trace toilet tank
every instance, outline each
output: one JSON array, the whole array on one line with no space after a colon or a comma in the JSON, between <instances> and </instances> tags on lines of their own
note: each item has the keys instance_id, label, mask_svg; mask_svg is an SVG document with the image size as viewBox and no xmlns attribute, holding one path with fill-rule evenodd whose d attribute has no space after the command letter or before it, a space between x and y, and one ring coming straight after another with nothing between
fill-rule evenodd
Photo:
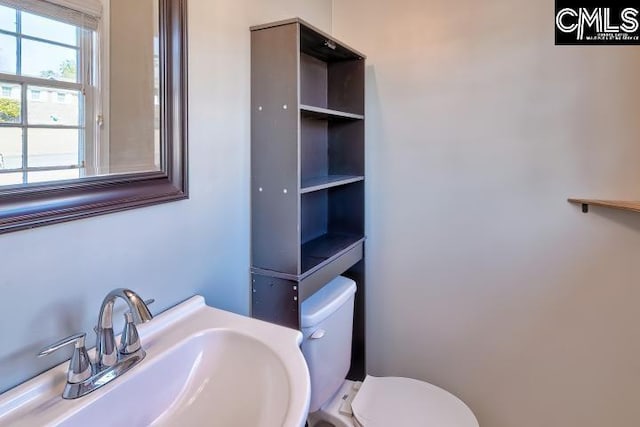
<instances>
[{"instance_id":1,"label":"toilet tank","mask_svg":"<svg viewBox=\"0 0 640 427\"><path fill-rule=\"evenodd\" d=\"M352 338L354 298L356 285L354 281L345 277L338 276L302 303L301 310L301 327L303 335L302 350L309 368L311 383L311 393L310 412L315 412L336 393L344 381L350 367Z\"/></svg>"}]
</instances>

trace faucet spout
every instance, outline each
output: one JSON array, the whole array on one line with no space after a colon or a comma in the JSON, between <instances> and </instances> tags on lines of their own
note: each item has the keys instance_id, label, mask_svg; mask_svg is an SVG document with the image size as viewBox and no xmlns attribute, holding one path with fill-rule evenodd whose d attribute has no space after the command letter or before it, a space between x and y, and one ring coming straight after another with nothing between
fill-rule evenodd
<instances>
[{"instance_id":1,"label":"faucet spout","mask_svg":"<svg viewBox=\"0 0 640 427\"><path fill-rule=\"evenodd\" d=\"M130 311L135 325L149 321L153 318L146 304L142 298L132 290L124 288L119 288L111 291L104 299L101 306L99 315L98 324L96 331L97 335L96 349L97 355L97 362L99 367L107 367L115 365L118 360L118 355L113 328L113 307L117 298L120 298L126 302Z\"/></svg>"},{"instance_id":2,"label":"faucet spout","mask_svg":"<svg viewBox=\"0 0 640 427\"><path fill-rule=\"evenodd\" d=\"M113 328L113 307L117 298L123 299L127 304L133 316L134 323L138 324L150 321L153 317L143 299L132 290L124 288L119 288L113 290L107 294L102 303L99 314L98 327L101 328Z\"/></svg>"}]
</instances>

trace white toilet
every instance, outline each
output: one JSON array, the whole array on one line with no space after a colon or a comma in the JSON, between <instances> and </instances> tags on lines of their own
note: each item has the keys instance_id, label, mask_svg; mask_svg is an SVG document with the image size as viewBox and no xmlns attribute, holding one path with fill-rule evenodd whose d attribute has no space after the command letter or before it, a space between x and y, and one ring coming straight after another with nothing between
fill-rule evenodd
<instances>
[{"instance_id":1,"label":"white toilet","mask_svg":"<svg viewBox=\"0 0 640 427\"><path fill-rule=\"evenodd\" d=\"M480 427L471 410L459 399L445 390L425 382L407 378L367 376L363 383L345 380L350 365L354 298L356 285L353 280L340 276L332 281L302 303L302 332L304 336L302 349L309 368L311 380L311 398L308 422L310 427L421 427Z\"/></svg>"}]
</instances>

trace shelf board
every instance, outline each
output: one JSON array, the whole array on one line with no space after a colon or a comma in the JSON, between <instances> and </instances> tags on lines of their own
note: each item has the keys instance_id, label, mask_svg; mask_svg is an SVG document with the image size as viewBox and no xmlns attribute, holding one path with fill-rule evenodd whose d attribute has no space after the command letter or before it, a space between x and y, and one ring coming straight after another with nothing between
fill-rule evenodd
<instances>
[{"instance_id":1,"label":"shelf board","mask_svg":"<svg viewBox=\"0 0 640 427\"><path fill-rule=\"evenodd\" d=\"M328 233L303 244L301 249L302 271L302 276L304 277L321 268L352 248L363 241L364 237L360 235L337 233Z\"/></svg>"},{"instance_id":2,"label":"shelf board","mask_svg":"<svg viewBox=\"0 0 640 427\"><path fill-rule=\"evenodd\" d=\"M640 212L640 201L623 201L609 200L587 199L570 198L568 200L569 202L582 205L583 212L588 212L589 205L597 206L630 211L636 212Z\"/></svg>"},{"instance_id":3,"label":"shelf board","mask_svg":"<svg viewBox=\"0 0 640 427\"><path fill-rule=\"evenodd\" d=\"M304 180L302 182L300 194L304 194L322 190L333 187L340 186L362 181L364 180L364 176L338 175L331 175L329 176L317 177Z\"/></svg>"},{"instance_id":4,"label":"shelf board","mask_svg":"<svg viewBox=\"0 0 640 427\"><path fill-rule=\"evenodd\" d=\"M307 117L326 120L364 120L364 115L355 114L341 111L318 107L301 104L300 109L302 115Z\"/></svg>"}]
</instances>

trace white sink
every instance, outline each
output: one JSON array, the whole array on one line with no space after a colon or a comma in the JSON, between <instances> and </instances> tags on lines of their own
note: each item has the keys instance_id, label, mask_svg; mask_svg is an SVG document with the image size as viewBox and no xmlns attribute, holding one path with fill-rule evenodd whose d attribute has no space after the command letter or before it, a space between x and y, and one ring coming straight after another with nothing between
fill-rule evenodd
<instances>
[{"instance_id":1,"label":"white sink","mask_svg":"<svg viewBox=\"0 0 640 427\"><path fill-rule=\"evenodd\" d=\"M259 427L304 426L309 405L310 387L308 371L299 347L302 337L298 331L273 325L205 306L203 297L194 297L139 327L142 344L148 355L143 361L121 377L86 396L73 400L61 399L67 362L0 396L0 426L87 426L207 426Z\"/></svg>"}]
</instances>

